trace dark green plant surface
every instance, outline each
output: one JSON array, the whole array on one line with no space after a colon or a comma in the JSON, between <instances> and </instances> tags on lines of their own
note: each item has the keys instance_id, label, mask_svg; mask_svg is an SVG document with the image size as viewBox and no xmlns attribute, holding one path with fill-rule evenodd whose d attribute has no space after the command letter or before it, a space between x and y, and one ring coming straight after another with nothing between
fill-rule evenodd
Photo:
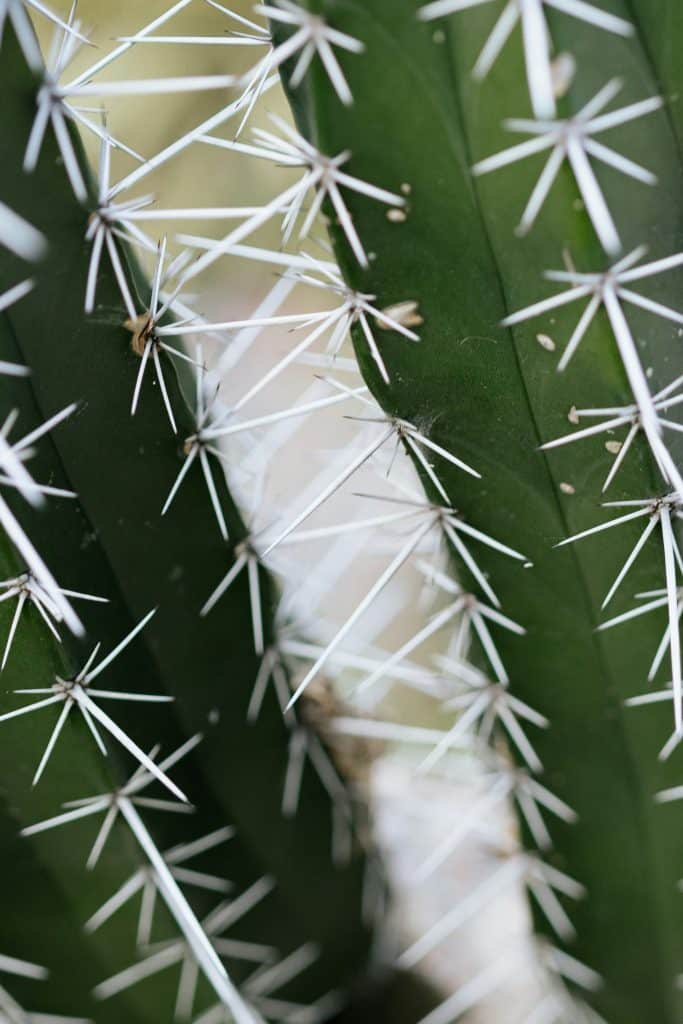
<instances>
[{"instance_id":1,"label":"dark green plant surface","mask_svg":"<svg viewBox=\"0 0 683 1024\"><path fill-rule=\"evenodd\" d=\"M366 379L385 410L429 427L432 438L482 472L479 483L440 461L438 472L454 505L470 523L529 556L529 569L480 548L477 553L507 613L527 628L526 637L496 636L515 694L548 717L552 727L532 738L546 770L540 780L578 812L577 826L547 820L555 843L548 860L586 885L587 899L569 909L578 934L569 951L604 975L604 988L590 999L611 1024L677 1023L682 1005L674 983L683 955L683 905L675 892L682 861L683 826L678 808L656 806L653 794L682 780L683 753L679 748L665 765L656 756L674 727L670 706L625 710L623 700L647 690L647 671L666 624L665 613L638 618L625 627L596 635L602 601L643 526L634 523L557 550L554 544L619 512L601 509L601 487L610 465L604 435L543 454L538 445L573 430L566 417L571 407L620 407L633 401L606 316L601 311L566 372L556 373L556 364L583 310L578 302L510 331L499 326L505 316L559 290L541 278L545 269L561 268L565 248L579 270L603 271L607 264L566 165L528 238L517 238L514 229L548 155L538 156L474 181L471 164L522 139L502 130L502 118L531 115L518 32L484 83L473 82L470 69L500 9L490 4L429 24L418 23L416 0L312 0L308 8L366 45L365 55L343 61L355 106L343 109L319 65L291 98L301 129L327 155L351 150L350 173L394 191L411 187L406 221L391 221L379 204L350 193L347 201L364 245L375 256L368 271L358 268L339 229L333 227L339 259L351 286L377 295L379 309L404 300L417 300L424 321L418 346L384 334L380 341L392 384L384 386L361 337L356 350ZM557 50L574 54L578 72L558 115L570 116L614 76L625 79L616 107L657 94L652 55L665 90L677 91L681 73L676 42L682 26L677 4L611 3L609 9L627 18L634 7L648 33L625 41L550 11L549 17ZM604 141L657 174L660 184L651 188L599 166L598 174L626 251L648 243L652 260L681 250L683 195L677 138L671 126L681 124L681 102L672 102L666 109L611 131ZM628 317L654 393L683 371L681 343L676 326L630 308ZM641 440L606 497L611 499L644 498L667 492ZM631 608L635 593L664 586L661 541L652 537L608 614ZM680 309L681 273L675 271L643 283L640 292ZM538 332L551 336L557 351L549 352L535 339Z\"/></svg>"},{"instance_id":2,"label":"dark green plant surface","mask_svg":"<svg viewBox=\"0 0 683 1024\"><path fill-rule=\"evenodd\" d=\"M44 442L32 467L37 479L77 491L78 502L52 500L39 512L6 495L61 586L108 597L109 605L77 605L88 635L82 643L65 634L61 647L51 639L33 608L26 608L1 684L0 711L11 710L28 700L11 692L18 688L50 686L55 673L73 675L98 640L106 653L153 607L159 606L153 621L101 678L108 689L173 695L173 705L117 704L107 709L145 751L161 742L164 756L194 733L203 732L203 743L171 773L198 808L194 816L143 813L160 849L195 838L227 823L235 825L238 837L209 856L206 869L234 880L236 894L264 874L276 880L274 892L230 934L279 947L283 955L307 941L320 944L320 959L289 991L293 998L315 999L359 972L367 954L367 934L359 919L362 858L357 852L348 868L333 867L330 855L331 821L329 799L312 773L305 773L299 812L290 822L279 811L289 738L273 693L269 693L257 724L247 726L246 711L259 662L252 647L247 581L243 573L210 616L200 619L199 610L231 562L233 544L244 536L244 527L221 478L219 491L232 539L221 541L198 465L190 472L169 514L161 519L161 507L182 462L182 441L194 428L170 364L164 364L181 440L172 436L157 387L146 379L137 416L130 417L130 403L139 361L122 326L124 315L107 259L102 260L95 316L84 317L83 300L89 251L84 239L88 213L73 197L50 132L37 171L29 177L19 171L35 108L35 83L6 28L0 63L3 129L0 138L0 193L11 208L29 214L49 240L49 255L35 270L35 292L1 315L0 357L26 363L32 371L28 380L0 377L1 408L20 408L19 430L23 433L74 400L79 410ZM81 717L75 713L65 727L42 780L33 790L30 782L56 718L55 707L0 724L0 847L2 859L0 951L45 964L52 972L52 982L11 984L13 993L29 1007L89 1017L99 1023L169 1019L179 977L174 969L101 1004L90 998L92 986L135 960L135 905L119 913L93 937L83 935L82 924L144 860L126 827L118 825L95 871L85 872L85 861L101 821L92 818L23 840L19 829L60 812L61 802L112 789L131 774L136 764L112 742L108 759L101 758ZM0 290L18 280L19 261L0 255ZM262 572L267 641L272 639L273 582ZM4 541L0 553L0 576L9 578L22 568ZM2 635L8 630L15 602L0 605ZM177 935L166 919L157 939ZM230 974L238 980L245 967L231 963ZM198 914L210 908L198 899Z\"/></svg>"}]
</instances>

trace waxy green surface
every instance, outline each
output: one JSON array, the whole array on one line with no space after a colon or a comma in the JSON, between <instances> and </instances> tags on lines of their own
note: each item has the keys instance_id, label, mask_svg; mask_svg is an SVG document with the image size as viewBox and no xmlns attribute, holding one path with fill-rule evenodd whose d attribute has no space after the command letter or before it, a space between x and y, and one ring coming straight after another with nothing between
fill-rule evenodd
<instances>
[{"instance_id":1,"label":"waxy green surface","mask_svg":"<svg viewBox=\"0 0 683 1024\"><path fill-rule=\"evenodd\" d=\"M542 155L473 181L471 164L525 138L503 131L504 117L531 117L518 30L485 83L476 83L469 72L503 5L490 4L427 24L418 22L415 0L314 0L308 7L367 46L362 57L338 51L356 103L344 109L317 61L306 83L291 98L301 129L329 156L350 149L349 173L393 191L410 186L406 220L392 223L379 203L346 192L347 203L367 251L374 254L369 271L358 268L339 229L333 228L340 262L351 285L378 296L378 308L415 299L424 318L419 346L377 331L392 383L384 387L360 336L355 343L364 374L385 410L427 426L432 438L482 472L478 483L437 459L434 464L453 502L470 523L526 554L534 567L525 568L473 543L471 548L502 601L503 610L528 629L523 639L498 630L496 639L517 695L551 719L546 734L529 726L528 733L545 766L541 781L577 810L579 823L570 827L545 814L555 844L548 860L587 886L586 900L566 905L579 935L566 949L604 975L604 988L590 999L610 1024L676 1023L683 1012L674 981L683 961L683 905L675 883L683 871L683 819L679 805L656 806L654 793L683 781L683 749L662 765L656 755L674 728L671 707L624 709L624 699L646 691L648 669L666 624L665 613L654 613L607 633L594 632L601 620L633 606L636 593L665 585L661 544L652 538L606 615L600 603L643 527L636 522L559 550L554 544L619 512L601 509L601 488L611 461L602 436L545 454L538 445L570 431L570 407L621 406L632 400L606 317L601 312L565 374L556 373L557 362L585 305L579 302L510 331L499 327L503 317L556 291L541 273L562 266L566 249L579 270L603 270L607 265L568 168L563 169L529 237L517 238L514 229L547 157ZM610 109L657 94L660 77L669 102L664 110L604 134L603 141L658 174L658 187L648 187L601 166L597 172L626 251L647 243L651 260L683 249L683 194L680 157L681 87L680 41L683 19L676 3L612 2L599 5L623 17L639 14L634 38L624 40L552 11L549 18L557 51L575 56L577 76L559 106L559 116L570 116L615 75L624 78L624 88ZM654 392L683 372L683 352L677 326L630 308L626 311ZM606 497L613 500L650 497L666 491L644 446L639 444ZM681 271L637 283L642 293L681 310ZM535 339L538 333L549 334L557 349L550 353ZM673 434L666 435L676 456L682 454Z\"/></svg>"}]
</instances>

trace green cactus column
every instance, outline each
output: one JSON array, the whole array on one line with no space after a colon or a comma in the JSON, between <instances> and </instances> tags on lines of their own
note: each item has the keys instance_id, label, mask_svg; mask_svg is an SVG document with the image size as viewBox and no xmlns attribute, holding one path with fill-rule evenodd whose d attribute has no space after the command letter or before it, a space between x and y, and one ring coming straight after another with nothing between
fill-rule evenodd
<instances>
[{"instance_id":1,"label":"green cactus column","mask_svg":"<svg viewBox=\"0 0 683 1024\"><path fill-rule=\"evenodd\" d=\"M254 654L248 584L243 573L210 617L198 613L246 532L220 473L213 474L231 539L222 541L199 468L189 473L170 513L162 518L160 510L184 459L183 440L194 432L193 420L170 362L161 354L179 435L172 434L158 390L146 379L138 414L130 416L131 395L140 363L122 323L126 316L108 262L101 262L96 313L86 318L83 307L89 252L85 237L90 209L74 199L50 131L36 171L29 177L20 170L35 111L36 82L7 26L0 56L0 195L10 208L27 216L49 241L47 257L30 270L36 285L31 294L1 314L0 357L29 366L29 378L0 377L2 415L18 408L20 432L26 433L73 401L78 410L41 443L31 467L37 479L76 491L77 501L51 499L47 508L32 510L8 489L3 493L62 587L107 597L108 605L76 603L87 633L79 642L65 631L59 646L30 604L26 607L1 681L0 712L6 713L34 699L12 691L51 686L56 676L71 679L97 641L109 652L148 611L159 606L153 620L102 678L106 689L171 696L173 704L117 703L111 715L145 752L162 743L162 758L197 732L205 736L193 754L170 772L198 809L191 815L144 814L160 850L197 838L227 824L236 826L236 838L213 853L208 869L235 882L234 896L265 875L274 879L274 892L231 934L289 952L308 942L317 946L318 956L287 991L287 997L309 1002L345 985L365 967L369 935L361 919L362 852L356 847L347 866L331 863L331 803L318 778L306 771L297 817L287 821L280 812L289 736L273 693L267 696L257 724L247 725L246 714L260 659ZM105 1003L93 1000L92 987L136 960L136 909L131 908L93 935L83 933L84 922L145 860L128 830L118 822L95 871L84 870L100 821L88 819L22 839L19 830L60 813L62 803L113 789L132 774L136 763L112 741L108 759L102 758L82 717L74 713L61 733L43 778L33 789L30 783L60 709L51 708L0 723L1 952L43 963L52 973L47 983L17 982L16 993L26 1004L105 1022L171 1019L178 975L168 971ZM274 582L262 571L260 581L267 644L273 640ZM0 292L17 281L26 269L3 250L0 259ZM0 547L0 575L5 580L24 568L4 538ZM0 605L3 639L11 625L14 601ZM199 896L195 913L204 915L219 899ZM237 983L254 965L229 962ZM160 939L178 935L162 911ZM146 310L148 285L139 282L140 314ZM212 996L208 985L201 998L205 1006Z\"/></svg>"},{"instance_id":2,"label":"green cactus column","mask_svg":"<svg viewBox=\"0 0 683 1024\"><path fill-rule=\"evenodd\" d=\"M630 406L634 395L605 309L600 309L564 373L556 368L591 295L505 329L502 319L571 285L543 280L545 270L565 270L565 253L577 272L600 272L639 245L650 246L645 261L669 257L681 250L683 197L678 141L672 126L680 121L680 102L664 93L664 109L644 108L640 117L595 137L658 177L655 185L643 170L637 181L618 167L595 162L597 182L621 239L620 251L604 230L601 243L590 211L565 158L530 231L522 237L515 231L551 149L475 178L472 165L534 135L505 131L504 118L532 118L519 28L515 31L484 81L475 81L471 70L503 7L484 3L432 22L419 21L415 0L315 0L307 8L364 45L364 54L340 58L355 103L342 106L321 62L314 62L303 84L289 90L301 131L328 157L350 150L349 172L407 197L405 216L390 215L371 200L349 193L348 207L371 264L362 270L329 209L338 258L352 287L378 296L379 309L414 300L424 320L417 345L383 334L381 350L391 381L384 384L360 334L356 339L357 356L374 394L388 413L430 426L430 438L480 470L478 482L440 463L437 473L452 503L468 523L524 553L532 564L524 567L483 549L479 560L505 611L527 629L524 638L501 632L496 639L511 680L511 692L548 717L551 728L533 738L544 769L539 779L579 815L575 825L548 819L554 845L546 860L586 885L587 897L569 910L578 935L566 950L602 974L604 985L589 999L610 1024L680 1021L682 1005L674 984L683 954L683 908L675 886L682 869L683 820L678 806L657 806L654 794L683 779L683 753L677 748L663 764L657 754L673 730L672 702L626 709L623 701L648 690L647 674L667 623L665 607L602 633L598 624L635 606L634 595L666 586L660 530L654 531L608 609L601 611L602 601L646 524L641 518L558 549L559 541L630 510L601 508L602 488L626 428L541 453L538 446L577 429L576 409ZM625 19L640 8L648 40L637 31L628 38L547 7L548 24L566 76L556 117L570 119L615 77L623 84L606 108L609 112L677 88L679 73L674 42L681 20L673 5L610 3L609 11ZM624 304L640 364L653 394L683 373L680 327L648 310ZM655 498L672 490L659 474L641 431L604 498L619 501ZM674 268L627 287L680 312L681 271ZM674 463L682 451L673 430L665 438ZM657 690L672 677L667 656L657 677ZM540 913L537 927L549 931Z\"/></svg>"}]
</instances>

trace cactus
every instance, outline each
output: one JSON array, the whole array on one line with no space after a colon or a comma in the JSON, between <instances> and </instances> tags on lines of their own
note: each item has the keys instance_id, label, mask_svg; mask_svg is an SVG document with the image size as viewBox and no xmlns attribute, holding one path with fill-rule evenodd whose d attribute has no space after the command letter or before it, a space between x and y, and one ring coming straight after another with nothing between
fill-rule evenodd
<instances>
[{"instance_id":1,"label":"cactus","mask_svg":"<svg viewBox=\"0 0 683 1024\"><path fill-rule=\"evenodd\" d=\"M521 772L535 773L563 803L544 801L548 833L523 795L518 800L524 844L585 887L584 899L563 900L573 923L529 881L536 929L601 976L569 971L572 990L587 983L586 1001L608 1022L680 1019L680 998L676 988L683 920L674 894L680 871L680 830L675 809L656 805L679 795L681 666L678 633L679 425L668 418L680 393L680 278L678 129L680 114L670 36L676 19L670 4L498 4L382 2L358 5L341 1L308 5L338 31L364 43L364 57L343 62L355 106L343 110L324 66L314 65L301 86L289 85L301 132L328 157L348 150L353 173L407 195L399 217L389 217L364 197L349 197L349 214L373 261L360 264L330 208L335 251L350 287L381 296L380 306L414 302L423 322L418 346L387 339L381 350L389 382L371 361L362 333L355 336L357 358L373 393L388 416L426 424L431 439L480 471L481 481L465 477L445 461L438 464L439 490L419 464L428 502L446 509L438 520L461 578L479 600L500 608L526 631L495 630L499 666L482 650L495 684L518 703L497 719ZM525 566L480 546L468 565L452 528L459 521L526 555ZM466 985L428 1021L451 1021L502 979L491 972L471 999ZM520 741L519 727L532 717L526 705L542 715L550 726ZM562 1020L580 1019L577 1007L555 1011ZM560 878L554 881L566 897L580 894Z\"/></svg>"},{"instance_id":2,"label":"cactus","mask_svg":"<svg viewBox=\"0 0 683 1024\"><path fill-rule=\"evenodd\" d=\"M152 353L178 433L170 429L164 403L144 377L135 417L129 411L142 353L133 349L114 269L102 258L97 277L97 308L89 317L82 311L90 256L84 238L97 199L77 136L64 127L84 189L81 202L71 191L52 132L47 133L33 174L20 172L35 113L36 77L10 28L6 28L0 61L3 93L2 191L10 252L3 251L2 369L3 434L5 488L2 499L3 658L2 735L2 856L6 875L2 898L2 1019L26 1020L19 1006L102 1021L171 1019L176 995L181 1019L217 1003L245 1023L273 1017L267 999L313 1004L359 971L368 942L360 911L361 858L357 848L335 865L331 858L331 789L336 814L351 814L351 802L323 745L303 714L285 724L273 694L266 694L256 721L246 719L263 647L273 643L274 582L262 567L236 580L214 615L198 618L199 610L248 534L214 460L205 480L198 465L189 470L167 515L160 513L196 427L168 352ZM295 817L282 817L280 806L291 737L315 744L322 775L306 769ZM114 252L138 316L155 304L127 243L116 239ZM21 274L19 257L36 259L28 286L14 287ZM253 999L238 986L261 965L274 976L251 980ZM252 638L253 607L262 609L260 634ZM100 793L104 802L69 805ZM140 947L136 954L136 917L140 912ZM194 956L208 982L197 981Z\"/></svg>"},{"instance_id":3,"label":"cactus","mask_svg":"<svg viewBox=\"0 0 683 1024\"><path fill-rule=\"evenodd\" d=\"M0 1L7 25L0 55L3 103L0 307L3 311L0 388L9 418L1 435L5 657L1 714L4 866L0 1009L12 1021L41 989L50 1013L147 1020L326 1021L345 1006L343 1019L445 1024L465 1017L532 964L534 983L520 1005L504 1002L505 1022L675 1023L681 1015L680 829L677 824L683 715L680 613L681 424L679 167L680 91L674 6L631 0L366 0L280 0L235 12L212 0L182 0L70 80L68 65L85 40L74 11L62 18L37 2ZM384 891L373 846L359 822L365 750L347 744L358 739L408 743L422 750L419 773L446 778L465 753L482 765L484 795L446 829L417 874L423 882L457 856L468 833L495 827L506 804L517 820L494 872L396 955L380 910L368 916L368 893ZM283 449L277 430L337 405L359 426L357 436L293 504L255 518L262 481L245 486L231 438L272 427L271 465ZM141 193L149 174L189 150L285 167L283 188L256 207L209 208L193 193L184 209L166 209ZM455 991L435 997L376 965L415 971L471 918L486 914L512 885L528 896L530 934L466 978L454 964ZM104 97L226 90L230 100L157 152L140 156L87 105ZM232 47L258 54L243 73L117 81L99 75L132 47ZM251 317L219 321L202 315L196 288L227 256L284 270ZM356 557L352 538L368 533L384 561L351 610L325 632L315 620L321 594ZM229 401L220 388L263 331L292 329L287 350ZM325 375L305 400L254 415L248 405L306 360ZM420 691L439 708L439 728L382 717L380 699L397 686ZM391 599L403 631L391 651L349 646L356 629ZM320 526L311 517L373 466L381 483L358 501L359 516ZM408 627L398 582L412 567L438 603L425 619L416 601ZM330 540L327 585L281 558ZM253 123L281 78L295 118ZM52 20L58 42L44 67L27 12ZM218 224L217 238L174 230L189 216ZM95 184L78 132L99 138L100 162ZM351 704L341 711L324 681L340 677ZM281 221L281 243L269 249L257 233ZM113 185L111 152L135 162ZM291 312L290 298L308 290L316 304ZM173 225L173 238L156 240L156 222ZM216 34L202 35L203 16L215 18ZM182 11L190 32L171 27ZM356 363L341 349L350 334Z\"/></svg>"}]
</instances>

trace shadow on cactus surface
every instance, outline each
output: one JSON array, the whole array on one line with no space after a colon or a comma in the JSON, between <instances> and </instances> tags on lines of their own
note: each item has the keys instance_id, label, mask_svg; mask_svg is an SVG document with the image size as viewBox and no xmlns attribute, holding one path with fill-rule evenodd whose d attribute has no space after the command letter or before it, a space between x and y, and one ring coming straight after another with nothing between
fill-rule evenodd
<instances>
[{"instance_id":1,"label":"shadow on cactus surface","mask_svg":"<svg viewBox=\"0 0 683 1024\"><path fill-rule=\"evenodd\" d=\"M340 1021L673 1024L682 1018L683 906L680 902L683 694L680 636L683 390L681 82L675 46L683 21L674 2L551 0L315 0L230 9L210 0L182 0L74 73L68 66L88 46L75 10L56 13L31 0L1 0L0 387L6 418L0 437L3 668L0 712L1 830L0 1020L191 1021L197 1024ZM400 928L385 914L383 869L372 834L374 767L388 753L449 788L477 763L477 799L435 829L438 837L408 884L429 889L421 930ZM211 208L189 180L184 208L165 208L146 178L192 152L204 159L273 164L284 176L263 204ZM135 102L209 94L215 105L157 153L138 154L104 110L110 98ZM208 316L207 277L225 294L235 258L256 269L263 295L251 315ZM451 877L471 836L486 852L491 870L452 902ZM511 889L528 899L527 931L496 947L496 908ZM111 77L130 52L168 51L172 77ZM327 409L357 431L342 450L310 455ZM304 450L307 476L292 503L268 501L268 477L284 464L294 478ZM183 54L220 48L228 74L184 75ZM491 921L490 955L466 949L472 921ZM266 113L281 79L295 121ZM434 992L434 960L446 950L451 990ZM294 369L310 374L301 400L282 400ZM42 58L29 16L55 33L52 51ZM395 693L420 694L422 717L411 720ZM358 513L320 518L345 493ZM100 151L98 170L89 170L80 135ZM342 576L357 577L350 611L344 610ZM252 55L248 71L231 72L231 52ZM507 806L517 825L500 827Z\"/></svg>"}]
</instances>

